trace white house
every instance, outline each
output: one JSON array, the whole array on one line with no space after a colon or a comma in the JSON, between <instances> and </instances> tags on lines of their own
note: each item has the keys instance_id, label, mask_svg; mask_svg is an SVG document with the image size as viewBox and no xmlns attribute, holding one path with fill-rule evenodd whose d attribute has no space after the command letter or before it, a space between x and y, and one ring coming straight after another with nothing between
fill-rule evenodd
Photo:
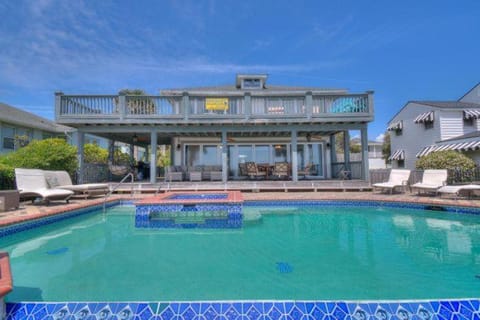
<instances>
[{"instance_id":1,"label":"white house","mask_svg":"<svg viewBox=\"0 0 480 320\"><path fill-rule=\"evenodd\" d=\"M457 101L409 101L388 123L387 129L390 133L391 139L391 154L392 168L401 168L414 169L416 161L421 157L433 152L444 150L453 150L465 153L479 163L480 161L480 137L480 91L480 82Z\"/></svg>"}]
</instances>

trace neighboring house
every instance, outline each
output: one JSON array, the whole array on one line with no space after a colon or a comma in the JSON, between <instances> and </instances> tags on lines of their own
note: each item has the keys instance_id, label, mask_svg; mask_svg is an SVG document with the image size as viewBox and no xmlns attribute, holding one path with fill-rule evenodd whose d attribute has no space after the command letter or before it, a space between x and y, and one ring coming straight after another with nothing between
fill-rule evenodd
<instances>
[{"instance_id":1,"label":"neighboring house","mask_svg":"<svg viewBox=\"0 0 480 320\"><path fill-rule=\"evenodd\" d=\"M387 168L385 159L381 158L383 157L382 150L383 146L383 142L375 141L368 141L368 155L369 169L383 169ZM351 160L360 159L361 161L361 154L351 154ZM355 144L360 145L360 139L358 138L351 139L351 144Z\"/></svg>"},{"instance_id":2,"label":"neighboring house","mask_svg":"<svg viewBox=\"0 0 480 320\"><path fill-rule=\"evenodd\" d=\"M452 150L463 152L478 161L480 157L472 154L480 148L480 138L478 137L480 128L480 82L457 101L410 101L389 121L387 129L390 133L391 143L391 154L389 158L392 162L392 168L401 168L414 169L416 161L421 157L430 153L442 150Z\"/></svg>"},{"instance_id":3,"label":"neighboring house","mask_svg":"<svg viewBox=\"0 0 480 320\"><path fill-rule=\"evenodd\" d=\"M368 160L367 135L368 123L373 120L373 91L356 94L349 93L343 89L331 89L308 87L272 86L267 83L267 74L243 74L237 76L234 85L164 90L157 96L93 95L79 96L56 93L56 122L77 128L80 136L77 147L82 148L83 135L89 133L116 141L156 150L158 145L171 145L172 164L185 167L210 166L221 167L223 182L241 176L242 163L252 161L267 166L279 162L290 163L292 180L296 181L301 170L311 164L310 178L326 179L337 178L342 170L350 171L353 178L368 180ZM335 156L335 133L344 132L344 139L349 142L349 130L358 130L363 144L362 161L351 161L347 147L344 161L338 161ZM156 182L156 152L149 152L151 181Z\"/></svg>"},{"instance_id":4,"label":"neighboring house","mask_svg":"<svg viewBox=\"0 0 480 320\"><path fill-rule=\"evenodd\" d=\"M32 139L39 140L58 136L65 137L66 133L72 132L74 129L55 123L55 122L38 116L3 103L0 103L0 154L8 153L22 146L28 144Z\"/></svg>"}]
</instances>

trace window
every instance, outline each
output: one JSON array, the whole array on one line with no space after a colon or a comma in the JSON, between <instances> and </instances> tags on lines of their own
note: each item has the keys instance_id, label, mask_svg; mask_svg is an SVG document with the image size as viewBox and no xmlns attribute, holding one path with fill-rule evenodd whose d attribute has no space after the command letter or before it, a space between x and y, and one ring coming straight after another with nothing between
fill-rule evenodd
<instances>
[{"instance_id":1,"label":"window","mask_svg":"<svg viewBox=\"0 0 480 320\"><path fill-rule=\"evenodd\" d=\"M396 136L402 136L403 132L403 130L396 130L394 131Z\"/></svg>"},{"instance_id":2,"label":"window","mask_svg":"<svg viewBox=\"0 0 480 320\"><path fill-rule=\"evenodd\" d=\"M397 160L397 167L400 168L405 168L405 162L402 158L402 160Z\"/></svg>"},{"instance_id":3,"label":"window","mask_svg":"<svg viewBox=\"0 0 480 320\"><path fill-rule=\"evenodd\" d=\"M274 146L274 162L286 162L287 160L287 145L277 144L275 145Z\"/></svg>"},{"instance_id":4,"label":"window","mask_svg":"<svg viewBox=\"0 0 480 320\"><path fill-rule=\"evenodd\" d=\"M270 146L268 145L256 145L255 148L255 162L260 163L270 163L270 159L269 155L270 151Z\"/></svg>"},{"instance_id":5,"label":"window","mask_svg":"<svg viewBox=\"0 0 480 320\"><path fill-rule=\"evenodd\" d=\"M215 145L204 145L203 147L202 164L205 165L216 165L221 164L221 152L217 152L219 146Z\"/></svg>"},{"instance_id":6,"label":"window","mask_svg":"<svg viewBox=\"0 0 480 320\"><path fill-rule=\"evenodd\" d=\"M15 135L15 129L14 127L10 127L4 126L2 127L3 147L5 149L9 149L14 150L15 146L15 139L14 141Z\"/></svg>"},{"instance_id":7,"label":"window","mask_svg":"<svg viewBox=\"0 0 480 320\"><path fill-rule=\"evenodd\" d=\"M243 79L243 88L246 89L256 89L261 88L261 83L260 79Z\"/></svg>"},{"instance_id":8,"label":"window","mask_svg":"<svg viewBox=\"0 0 480 320\"><path fill-rule=\"evenodd\" d=\"M465 119L464 117L464 126L474 126L475 122L476 118L475 120L472 116L471 118L470 118Z\"/></svg>"},{"instance_id":9,"label":"window","mask_svg":"<svg viewBox=\"0 0 480 320\"><path fill-rule=\"evenodd\" d=\"M425 129L432 129L434 127L434 123L432 122L425 122L424 125L425 125Z\"/></svg>"}]
</instances>

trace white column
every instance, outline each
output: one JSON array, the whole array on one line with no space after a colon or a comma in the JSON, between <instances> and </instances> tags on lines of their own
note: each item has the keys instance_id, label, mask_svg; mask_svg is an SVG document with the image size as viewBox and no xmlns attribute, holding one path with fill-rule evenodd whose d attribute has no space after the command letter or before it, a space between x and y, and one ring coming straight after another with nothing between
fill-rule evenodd
<instances>
[{"instance_id":1,"label":"white column","mask_svg":"<svg viewBox=\"0 0 480 320\"><path fill-rule=\"evenodd\" d=\"M221 138L222 152L222 159L221 157L222 163L222 180L224 183L227 182L228 178L228 167L227 148L228 148L227 143L227 133L225 129L224 131L223 129Z\"/></svg>"},{"instance_id":2,"label":"white column","mask_svg":"<svg viewBox=\"0 0 480 320\"><path fill-rule=\"evenodd\" d=\"M292 166L292 181L297 182L298 180L298 170L297 166L298 166L297 146L297 131L292 129L291 134L291 152L292 156L291 160Z\"/></svg>"},{"instance_id":3,"label":"white column","mask_svg":"<svg viewBox=\"0 0 480 320\"><path fill-rule=\"evenodd\" d=\"M79 130L78 129L77 136L77 156L79 169L78 172L77 183L82 184L84 179L83 180L84 168L84 143L85 133Z\"/></svg>"},{"instance_id":4,"label":"white column","mask_svg":"<svg viewBox=\"0 0 480 320\"><path fill-rule=\"evenodd\" d=\"M151 139L150 166L150 182L152 183L156 183L156 173L157 153L157 133L154 129L151 132Z\"/></svg>"},{"instance_id":5,"label":"white column","mask_svg":"<svg viewBox=\"0 0 480 320\"><path fill-rule=\"evenodd\" d=\"M361 130L361 140L362 160L362 179L368 181L370 180L369 174L368 145L368 132L366 124Z\"/></svg>"},{"instance_id":6,"label":"white column","mask_svg":"<svg viewBox=\"0 0 480 320\"><path fill-rule=\"evenodd\" d=\"M350 137L349 132L350 131L346 130L344 132L344 154L345 170L351 171L350 160Z\"/></svg>"}]
</instances>

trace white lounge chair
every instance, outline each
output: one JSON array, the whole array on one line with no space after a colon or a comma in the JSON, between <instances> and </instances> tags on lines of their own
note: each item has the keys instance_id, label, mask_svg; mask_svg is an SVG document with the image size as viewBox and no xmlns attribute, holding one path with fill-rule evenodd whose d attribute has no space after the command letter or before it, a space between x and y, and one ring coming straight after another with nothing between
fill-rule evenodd
<instances>
[{"instance_id":1,"label":"white lounge chair","mask_svg":"<svg viewBox=\"0 0 480 320\"><path fill-rule=\"evenodd\" d=\"M47 205L52 200L64 200L68 203L70 197L74 194L72 191L63 189L49 188L42 169L30 169L16 168L15 172L17 189L19 190L21 200L22 199L28 199L33 201L38 198L41 198Z\"/></svg>"},{"instance_id":2,"label":"white lounge chair","mask_svg":"<svg viewBox=\"0 0 480 320\"><path fill-rule=\"evenodd\" d=\"M456 185L444 186L440 188L437 190L437 194L447 194L454 195L455 198L464 195L468 198L470 198L474 192L475 191L480 191L480 185L472 184L468 184L466 185Z\"/></svg>"},{"instance_id":3,"label":"white lounge chair","mask_svg":"<svg viewBox=\"0 0 480 320\"><path fill-rule=\"evenodd\" d=\"M389 190L391 195L395 188L402 188L405 193L407 187L410 174L410 170L402 169L392 169L390 173L389 178L387 182L379 183L372 184L373 190L377 189L384 190Z\"/></svg>"},{"instance_id":4,"label":"white lounge chair","mask_svg":"<svg viewBox=\"0 0 480 320\"><path fill-rule=\"evenodd\" d=\"M106 195L109 191L109 185L105 183L94 183L73 185L72 181L68 172L64 171L53 171L43 170L44 174L48 184L50 188L54 188L70 190L77 194L85 196L85 199L91 196L98 195Z\"/></svg>"},{"instance_id":5,"label":"white lounge chair","mask_svg":"<svg viewBox=\"0 0 480 320\"><path fill-rule=\"evenodd\" d=\"M440 188L446 185L447 177L447 170L445 169L436 170L432 169L428 169L423 172L422 182L416 183L410 186L412 191L417 191L417 193L424 192L436 193Z\"/></svg>"}]
</instances>

